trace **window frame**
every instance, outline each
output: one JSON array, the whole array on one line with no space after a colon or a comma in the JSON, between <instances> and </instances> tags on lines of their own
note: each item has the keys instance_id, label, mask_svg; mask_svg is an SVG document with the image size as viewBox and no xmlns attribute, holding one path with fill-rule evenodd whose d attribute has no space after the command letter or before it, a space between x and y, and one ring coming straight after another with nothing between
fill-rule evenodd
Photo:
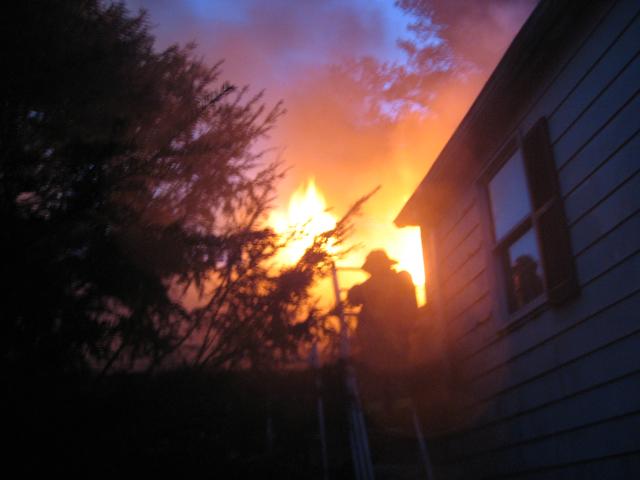
<instances>
[{"instance_id":1,"label":"window frame","mask_svg":"<svg viewBox=\"0 0 640 480\"><path fill-rule=\"evenodd\" d=\"M539 317L545 310L565 308L581 295L581 286L573 246L571 230L564 206L564 199L547 117L543 115L525 129L523 125L514 128L487 161L474 182L474 188L481 215L481 227L488 274L486 278L489 284L498 335L505 334L518 328L532 318ZM519 309L510 312L509 303L511 275L501 264L506 246L519 237L514 233L525 219L506 233L499 242L496 238L489 188L489 183L518 149L521 153L525 169L525 180L531 206L530 219L540 259L543 293ZM525 226L521 233L527 231Z\"/></svg>"},{"instance_id":2,"label":"window frame","mask_svg":"<svg viewBox=\"0 0 640 480\"><path fill-rule=\"evenodd\" d=\"M551 200L536 208L531 188L529 174L525 164L522 132L517 132L512 137L499 151L492 160L481 178L480 186L484 207L487 226L484 233L489 237L491 265L496 274L496 292L499 308L504 315L500 315L507 320L506 328L519 325L522 321L535 316L548 305L548 289L544 262L542 256L542 247L539 231L539 219L550 206ZM496 228L490 191L490 182L511 159L519 151L524 173L526 186L526 192L531 208L528 214L522 218L505 233L501 238L497 239ZM543 289L541 293L526 304L519 307L513 305L513 288L510 276L511 265L508 260L508 249L530 230L533 232L538 252L540 273Z\"/></svg>"}]
</instances>

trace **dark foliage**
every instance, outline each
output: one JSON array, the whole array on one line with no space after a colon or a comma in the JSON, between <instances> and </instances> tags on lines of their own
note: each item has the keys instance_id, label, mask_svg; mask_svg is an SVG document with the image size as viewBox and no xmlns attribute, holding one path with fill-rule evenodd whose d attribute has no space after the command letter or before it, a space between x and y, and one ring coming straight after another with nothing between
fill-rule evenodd
<instances>
[{"instance_id":1,"label":"dark foliage","mask_svg":"<svg viewBox=\"0 0 640 480\"><path fill-rule=\"evenodd\" d=\"M219 66L208 66L195 56L193 45L156 51L143 13L132 17L122 5L91 0L47 1L30 0L14 5L1 19L0 140L0 252L3 271L0 299L2 318L0 337L2 358L7 368L29 374L97 369L101 370L153 368L167 362L223 368L283 361L296 353L299 343L310 338L319 315L309 304L308 288L327 265L326 237L320 238L299 264L280 273L269 263L284 241L260 226L281 172L278 163L270 163L256 147L282 111L279 105L269 111L257 97L220 81ZM331 235L343 235L344 221Z\"/></svg>"}]
</instances>

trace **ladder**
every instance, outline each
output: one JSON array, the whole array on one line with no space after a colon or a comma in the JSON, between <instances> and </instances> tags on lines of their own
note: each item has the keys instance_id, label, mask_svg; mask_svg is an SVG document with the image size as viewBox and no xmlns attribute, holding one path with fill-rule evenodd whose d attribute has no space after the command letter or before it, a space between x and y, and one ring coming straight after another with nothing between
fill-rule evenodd
<instances>
[{"instance_id":1,"label":"ladder","mask_svg":"<svg viewBox=\"0 0 640 480\"><path fill-rule=\"evenodd\" d=\"M359 393L355 369L351 361L348 331L347 315L355 315L346 312L342 299L338 276L338 270L356 271L361 269L353 267L344 267L338 268L333 261L331 265L336 306L335 310L339 318L340 326L340 361L343 367L343 371L347 401L349 436L355 479L360 480L374 480L374 467L372 460L367 430ZM425 439L415 407L411 401L410 409L412 422L415 432L420 456L426 480L434 480L434 476Z\"/></svg>"},{"instance_id":2,"label":"ladder","mask_svg":"<svg viewBox=\"0 0 640 480\"><path fill-rule=\"evenodd\" d=\"M358 390L355 370L350 360L349 351L348 328L344 306L341 297L341 292L338 279L338 270L334 262L332 262L332 273L337 312L340 323L340 361L343 366L344 380L348 403L347 407L349 426L349 441L351 449L355 480L374 480L374 473L365 421Z\"/></svg>"}]
</instances>

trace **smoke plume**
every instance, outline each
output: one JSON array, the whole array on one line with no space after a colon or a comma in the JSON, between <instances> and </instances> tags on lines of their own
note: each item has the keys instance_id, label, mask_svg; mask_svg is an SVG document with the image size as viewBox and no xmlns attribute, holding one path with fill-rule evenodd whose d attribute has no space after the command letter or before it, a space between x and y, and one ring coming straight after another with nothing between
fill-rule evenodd
<instances>
[{"instance_id":1,"label":"smoke plume","mask_svg":"<svg viewBox=\"0 0 640 480\"><path fill-rule=\"evenodd\" d=\"M196 41L203 56L213 63L223 59L224 77L240 85L249 84L254 91L265 89L268 103L283 99L287 111L270 140L291 168L279 191L279 204L284 206L293 191L312 176L330 204L340 214L356 199L379 184L383 188L367 205L354 239L366 244L361 257L370 249L385 245L384 239L397 234L391 222L425 174L488 77L500 57L535 5L535 0L404 0L350 1L328 0L219 0L213 3L204 0L174 1L129 0L130 9L147 8L161 47L177 42Z\"/></svg>"}]
</instances>

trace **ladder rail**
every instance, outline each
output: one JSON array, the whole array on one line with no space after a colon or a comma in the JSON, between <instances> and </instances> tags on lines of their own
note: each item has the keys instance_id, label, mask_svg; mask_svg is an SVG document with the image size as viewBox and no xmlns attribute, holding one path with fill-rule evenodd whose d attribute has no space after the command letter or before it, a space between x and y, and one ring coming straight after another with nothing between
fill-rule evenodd
<instances>
[{"instance_id":1,"label":"ladder rail","mask_svg":"<svg viewBox=\"0 0 640 480\"><path fill-rule=\"evenodd\" d=\"M340 356L345 376L344 381L347 394L349 425L349 435L356 480L374 480L374 474L365 420L361 407L357 386L355 371L350 363L350 351L348 337L348 327L343 303L341 297L336 264L332 261L332 274L336 305L335 309L339 317L340 323Z\"/></svg>"}]
</instances>

